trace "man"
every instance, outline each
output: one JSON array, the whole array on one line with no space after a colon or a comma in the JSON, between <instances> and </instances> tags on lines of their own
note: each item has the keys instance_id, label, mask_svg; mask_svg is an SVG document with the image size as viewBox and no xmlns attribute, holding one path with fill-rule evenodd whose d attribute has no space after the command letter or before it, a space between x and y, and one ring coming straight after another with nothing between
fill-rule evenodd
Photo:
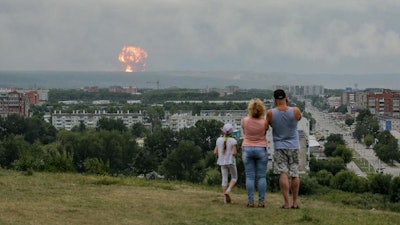
<instances>
[{"instance_id":1,"label":"man","mask_svg":"<svg viewBox=\"0 0 400 225\"><path fill-rule=\"evenodd\" d=\"M300 182L298 170L299 166L299 151L300 147L299 138L297 127L298 122L301 118L301 113L298 107L289 107L287 97L285 91L281 89L274 90L275 108L267 110L267 121L272 128L272 132L274 147L274 173L280 175L279 182L280 187L284 200L284 204L282 208L287 209L291 208L298 209L299 207L297 202ZM290 207L289 198L289 187L292 192L292 204Z\"/></svg>"}]
</instances>

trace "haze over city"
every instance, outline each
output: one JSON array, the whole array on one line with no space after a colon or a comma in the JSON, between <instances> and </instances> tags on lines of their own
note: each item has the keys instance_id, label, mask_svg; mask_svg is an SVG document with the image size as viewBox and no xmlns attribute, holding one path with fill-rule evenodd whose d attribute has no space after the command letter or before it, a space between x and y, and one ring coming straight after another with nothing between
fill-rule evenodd
<instances>
[{"instance_id":1,"label":"haze over city","mask_svg":"<svg viewBox=\"0 0 400 225\"><path fill-rule=\"evenodd\" d=\"M304 0L270 1L187 1L182 0L128 1L124 0L108 1L88 0L84 1L4 0L0 2L0 33L0 71L125 71L124 67L118 60L118 55L124 46L137 46L147 52L146 71L152 72L163 71L246 71L264 74L321 74L330 75L397 74L400 69L400 28L397 23L400 19L400 1L384 1L365 0L333 1Z\"/></svg>"}]
</instances>

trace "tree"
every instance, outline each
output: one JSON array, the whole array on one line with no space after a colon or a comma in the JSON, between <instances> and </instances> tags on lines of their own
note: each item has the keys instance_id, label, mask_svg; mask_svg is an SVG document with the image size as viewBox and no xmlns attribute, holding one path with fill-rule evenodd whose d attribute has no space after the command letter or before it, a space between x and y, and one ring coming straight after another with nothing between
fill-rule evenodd
<instances>
[{"instance_id":1,"label":"tree","mask_svg":"<svg viewBox=\"0 0 400 225\"><path fill-rule=\"evenodd\" d=\"M86 132L82 133L79 135L73 136L77 139L75 139L76 144L73 149L74 164L76 165L77 169L79 172L86 171L86 169L84 165L85 160L89 158L99 158L101 152L104 152L103 148L106 146L103 146L101 138L98 131L91 130Z\"/></svg>"},{"instance_id":2,"label":"tree","mask_svg":"<svg viewBox=\"0 0 400 225\"><path fill-rule=\"evenodd\" d=\"M156 155L144 148L139 148L137 154L133 157L132 161L132 165L134 174L138 175L141 174L146 174L150 172L155 171L157 170L157 166L159 166L158 159Z\"/></svg>"},{"instance_id":3,"label":"tree","mask_svg":"<svg viewBox=\"0 0 400 225\"><path fill-rule=\"evenodd\" d=\"M1 134L0 138L2 139L9 136L10 135L22 135L26 132L26 127L25 118L19 115L15 114L10 114L12 115L9 115L5 118L0 118L0 130Z\"/></svg>"},{"instance_id":4,"label":"tree","mask_svg":"<svg viewBox=\"0 0 400 225\"><path fill-rule=\"evenodd\" d=\"M312 114L307 112L303 112L302 115L303 117L308 119L309 121L309 127L310 125L309 129L311 130L314 130L314 127L316 123L316 121L312 116Z\"/></svg>"},{"instance_id":5,"label":"tree","mask_svg":"<svg viewBox=\"0 0 400 225\"><path fill-rule=\"evenodd\" d=\"M373 193L377 193L386 195L389 194L389 191L392 178L392 175L388 174L375 174L370 177L370 191Z\"/></svg>"},{"instance_id":6,"label":"tree","mask_svg":"<svg viewBox=\"0 0 400 225\"><path fill-rule=\"evenodd\" d=\"M352 151L349 149L344 145L337 145L335 150L332 154L333 157L335 157L337 156L342 158L345 164L349 163L352 159L353 155Z\"/></svg>"},{"instance_id":7,"label":"tree","mask_svg":"<svg viewBox=\"0 0 400 225\"><path fill-rule=\"evenodd\" d=\"M197 127L187 127L189 128L184 128L180 130L177 132L177 136L178 140L183 141L183 140L192 141L197 145L200 146L203 141L203 137L200 135Z\"/></svg>"},{"instance_id":8,"label":"tree","mask_svg":"<svg viewBox=\"0 0 400 225\"><path fill-rule=\"evenodd\" d=\"M326 140L328 141L326 142L332 142L338 144L345 145L345 142L342 135L340 134L333 134L333 133L329 135Z\"/></svg>"},{"instance_id":9,"label":"tree","mask_svg":"<svg viewBox=\"0 0 400 225\"><path fill-rule=\"evenodd\" d=\"M97 129L99 130L103 129L108 131L115 130L123 132L127 130L127 128L123 122L123 120L121 119L113 119L102 117L104 118L100 118L97 123Z\"/></svg>"},{"instance_id":10,"label":"tree","mask_svg":"<svg viewBox=\"0 0 400 225\"><path fill-rule=\"evenodd\" d=\"M142 137L146 136L149 132L149 130L145 127L143 123L138 122L138 123L133 124L131 128L131 134L136 137Z\"/></svg>"},{"instance_id":11,"label":"tree","mask_svg":"<svg viewBox=\"0 0 400 225\"><path fill-rule=\"evenodd\" d=\"M195 125L198 133L197 134L199 137L200 142L195 144L197 145L202 149L203 155L208 151L214 149L216 141L216 140L221 134L221 129L224 124L220 121L214 120L208 120L210 121L204 120L198 120Z\"/></svg>"},{"instance_id":12,"label":"tree","mask_svg":"<svg viewBox=\"0 0 400 225\"><path fill-rule=\"evenodd\" d=\"M161 107L158 106L154 107L147 107L146 112L145 110L144 115L147 121L145 122L148 122L152 124L152 131L154 131L156 129L160 129L161 127L161 122L165 114L164 109Z\"/></svg>"},{"instance_id":13,"label":"tree","mask_svg":"<svg viewBox=\"0 0 400 225\"><path fill-rule=\"evenodd\" d=\"M367 150L374 142L375 138L372 136L374 135L368 134L364 137L364 145L365 143Z\"/></svg>"},{"instance_id":14,"label":"tree","mask_svg":"<svg viewBox=\"0 0 400 225\"><path fill-rule=\"evenodd\" d=\"M183 180L197 183L203 181L205 175L205 171L204 164L202 160L202 151L199 146L196 146L194 142L190 141L182 141L177 148L173 149L171 153L163 162L161 167L161 171L165 174L166 178L179 180Z\"/></svg>"},{"instance_id":15,"label":"tree","mask_svg":"<svg viewBox=\"0 0 400 225\"><path fill-rule=\"evenodd\" d=\"M81 120L80 122L79 120L79 124L78 126L74 126L71 130L73 132L81 132L81 133L85 131L86 131L86 126L83 120Z\"/></svg>"},{"instance_id":16,"label":"tree","mask_svg":"<svg viewBox=\"0 0 400 225\"><path fill-rule=\"evenodd\" d=\"M333 153L336 149L338 145L345 145L345 142L341 134L331 134L327 137L327 141L324 145L324 152L327 157L333 156L332 155Z\"/></svg>"},{"instance_id":17,"label":"tree","mask_svg":"<svg viewBox=\"0 0 400 225\"><path fill-rule=\"evenodd\" d=\"M358 177L354 172L350 171L342 170L333 177L331 181L331 187L341 190L345 191L350 192L362 193L368 191L368 184L366 179L364 178Z\"/></svg>"},{"instance_id":18,"label":"tree","mask_svg":"<svg viewBox=\"0 0 400 225\"><path fill-rule=\"evenodd\" d=\"M354 137L359 141L361 141L363 137L364 137L369 134L370 134L375 137L378 132L379 128L379 123L377 119L375 117L371 116L370 116L363 117L363 120L357 122L355 130L353 134Z\"/></svg>"},{"instance_id":19,"label":"tree","mask_svg":"<svg viewBox=\"0 0 400 225\"><path fill-rule=\"evenodd\" d=\"M338 144L334 142L326 142L324 145L324 152L325 156L330 157L331 157L334 151L335 151Z\"/></svg>"},{"instance_id":20,"label":"tree","mask_svg":"<svg viewBox=\"0 0 400 225\"><path fill-rule=\"evenodd\" d=\"M29 118L25 119L25 129L24 133L25 137L25 140L32 144L33 143L37 140L41 140L41 143L46 144L53 142L55 139L56 133L56 129L52 125L47 123L43 120L37 117L31 117L33 118Z\"/></svg>"},{"instance_id":21,"label":"tree","mask_svg":"<svg viewBox=\"0 0 400 225\"><path fill-rule=\"evenodd\" d=\"M30 148L30 144L24 140L23 136L19 135L15 136L16 135L9 135L2 143L2 148L0 148L0 164L1 166L6 168L10 168L13 163L20 158L21 155L23 151L28 151Z\"/></svg>"},{"instance_id":22,"label":"tree","mask_svg":"<svg viewBox=\"0 0 400 225\"><path fill-rule=\"evenodd\" d=\"M333 111L338 112L339 112L343 114L346 114L348 112L347 107L347 105L343 104L341 105Z\"/></svg>"},{"instance_id":23,"label":"tree","mask_svg":"<svg viewBox=\"0 0 400 225\"><path fill-rule=\"evenodd\" d=\"M324 169L319 171L316 174L316 178L318 182L320 185L329 186L332 178L333 177L332 173L327 171L327 170Z\"/></svg>"},{"instance_id":24,"label":"tree","mask_svg":"<svg viewBox=\"0 0 400 225\"><path fill-rule=\"evenodd\" d=\"M125 160L127 157L129 162L131 162L131 159L124 155L124 145L125 139L121 133L115 130L111 131L102 130L99 134L101 145L102 146L101 150L102 150L99 154L99 158L105 163L109 164L110 172L119 172L128 167L127 163Z\"/></svg>"},{"instance_id":25,"label":"tree","mask_svg":"<svg viewBox=\"0 0 400 225\"><path fill-rule=\"evenodd\" d=\"M326 160L319 160L317 161L313 156L310 161L310 171L315 172L317 172L324 169L334 175L340 171L346 169L346 166L342 158L340 157L330 157Z\"/></svg>"},{"instance_id":26,"label":"tree","mask_svg":"<svg viewBox=\"0 0 400 225\"><path fill-rule=\"evenodd\" d=\"M177 147L180 140L177 137L177 133L174 131L168 128L162 128L164 129L159 129L155 130L152 134L148 135L145 142L144 147L148 153L145 153L151 155L157 159L157 165L161 164L164 159L171 153L173 149ZM156 168L153 169L156 170Z\"/></svg>"},{"instance_id":27,"label":"tree","mask_svg":"<svg viewBox=\"0 0 400 225\"><path fill-rule=\"evenodd\" d=\"M346 114L345 120L345 124L350 127L354 122L355 121L353 116L352 116L348 114Z\"/></svg>"},{"instance_id":28,"label":"tree","mask_svg":"<svg viewBox=\"0 0 400 225\"><path fill-rule=\"evenodd\" d=\"M365 118L373 116L369 109L363 109L361 110L360 110L357 117L356 116L356 121L359 122L361 122L365 120Z\"/></svg>"},{"instance_id":29,"label":"tree","mask_svg":"<svg viewBox=\"0 0 400 225\"><path fill-rule=\"evenodd\" d=\"M395 177L394 176L391 182L389 191L390 199L391 202L399 202L400 200L400 177L398 176Z\"/></svg>"},{"instance_id":30,"label":"tree","mask_svg":"<svg viewBox=\"0 0 400 225\"><path fill-rule=\"evenodd\" d=\"M382 132L377 136L378 142L373 148L378 158L387 163L393 164L395 160L396 161L400 162L400 155L398 143L397 139L392 135L391 135L389 131L385 131L383 132Z\"/></svg>"}]
</instances>

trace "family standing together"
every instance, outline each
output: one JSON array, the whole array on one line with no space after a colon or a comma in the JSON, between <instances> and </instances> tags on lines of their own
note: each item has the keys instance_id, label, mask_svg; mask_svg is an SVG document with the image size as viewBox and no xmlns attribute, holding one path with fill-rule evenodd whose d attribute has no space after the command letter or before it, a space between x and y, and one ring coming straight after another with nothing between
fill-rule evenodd
<instances>
[{"instance_id":1,"label":"family standing together","mask_svg":"<svg viewBox=\"0 0 400 225\"><path fill-rule=\"evenodd\" d=\"M272 128L272 135L274 147L273 162L273 170L275 174L279 175L279 184L284 202L281 208L286 209L299 209L298 196L300 183L299 174L299 152L300 146L297 128L297 124L301 117L301 113L298 107L290 107L286 94L281 88L274 91L274 108L267 110L263 102L259 98L250 100L248 107L248 115L242 119L241 123L243 135L242 148L242 160L244 165L246 178L245 182L247 194L247 207L256 207L255 194L255 190L258 189L258 196L257 207L265 208L265 195L267 187L267 180L266 178L269 155L267 149L267 140L266 133L269 128ZM231 199L230 194L238 178L235 157L237 153L237 143L236 139L232 137L233 126L227 122L222 129L223 136L219 137L216 142L216 146L214 152L218 157L217 164L221 166L222 182L222 188L225 203L230 203ZM291 204L289 197L289 190L292 194L292 199ZM229 174L232 178L228 183Z\"/></svg>"}]
</instances>

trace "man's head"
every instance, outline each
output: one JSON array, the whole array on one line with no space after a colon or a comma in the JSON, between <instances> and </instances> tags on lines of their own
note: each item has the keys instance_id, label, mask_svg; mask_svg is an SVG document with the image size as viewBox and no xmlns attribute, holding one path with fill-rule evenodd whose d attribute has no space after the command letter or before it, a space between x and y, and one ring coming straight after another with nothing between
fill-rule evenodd
<instances>
[{"instance_id":1,"label":"man's head","mask_svg":"<svg viewBox=\"0 0 400 225\"><path fill-rule=\"evenodd\" d=\"M276 100L281 100L286 98L286 95L284 90L282 89L278 89L276 90L275 90L273 94L274 94L275 101Z\"/></svg>"}]
</instances>

